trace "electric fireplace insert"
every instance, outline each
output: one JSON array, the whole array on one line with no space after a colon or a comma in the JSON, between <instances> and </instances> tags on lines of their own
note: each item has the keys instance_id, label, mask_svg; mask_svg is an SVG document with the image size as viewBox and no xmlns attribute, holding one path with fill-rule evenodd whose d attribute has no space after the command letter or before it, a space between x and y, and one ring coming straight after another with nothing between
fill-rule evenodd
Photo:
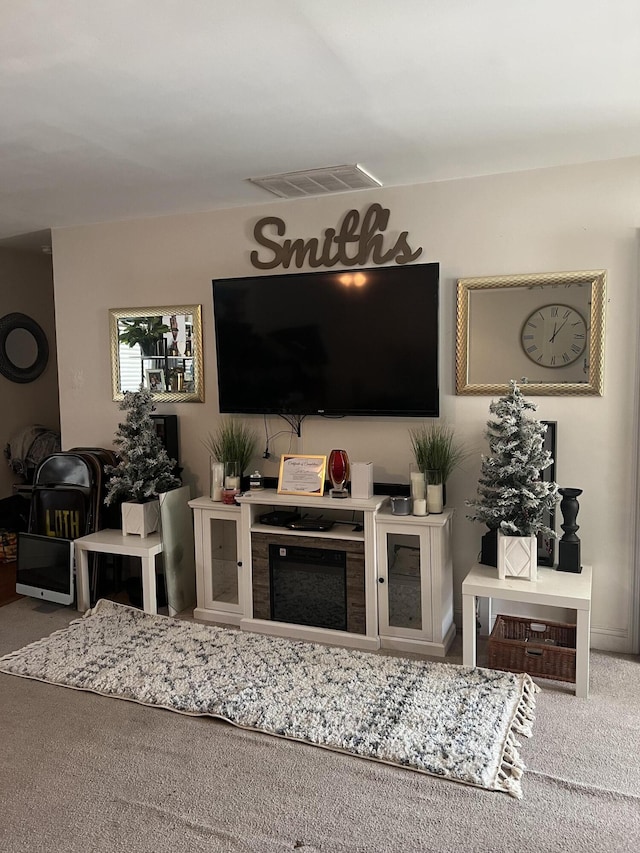
<instances>
[{"instance_id":1,"label":"electric fireplace insert","mask_svg":"<svg viewBox=\"0 0 640 853\"><path fill-rule=\"evenodd\" d=\"M281 622L366 635L365 571L364 542L335 537L295 535L251 532L252 559L252 614L254 619Z\"/></svg>"},{"instance_id":2,"label":"electric fireplace insert","mask_svg":"<svg viewBox=\"0 0 640 853\"><path fill-rule=\"evenodd\" d=\"M345 551L306 547L297 545L286 546L270 544L269 552L271 612L272 620L347 631L346 564L346 555Z\"/></svg>"}]
</instances>

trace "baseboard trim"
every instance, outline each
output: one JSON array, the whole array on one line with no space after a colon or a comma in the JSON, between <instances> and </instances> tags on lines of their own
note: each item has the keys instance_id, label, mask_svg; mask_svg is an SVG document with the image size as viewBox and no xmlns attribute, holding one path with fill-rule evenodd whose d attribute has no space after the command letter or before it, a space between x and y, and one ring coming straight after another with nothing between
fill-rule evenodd
<instances>
[{"instance_id":1,"label":"baseboard trim","mask_svg":"<svg viewBox=\"0 0 640 853\"><path fill-rule=\"evenodd\" d=\"M614 628L594 627L592 625L590 634L591 638L591 648L597 650L628 654L632 653L632 639L629 634L628 630Z\"/></svg>"}]
</instances>

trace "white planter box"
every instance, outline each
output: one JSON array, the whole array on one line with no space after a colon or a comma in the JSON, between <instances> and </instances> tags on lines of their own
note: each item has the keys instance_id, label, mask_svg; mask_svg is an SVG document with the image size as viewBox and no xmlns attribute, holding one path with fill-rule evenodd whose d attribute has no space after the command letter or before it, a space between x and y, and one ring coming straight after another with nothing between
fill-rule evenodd
<instances>
[{"instance_id":1,"label":"white planter box","mask_svg":"<svg viewBox=\"0 0 640 853\"><path fill-rule=\"evenodd\" d=\"M158 499L144 503L128 502L123 502L122 507L122 529L123 535L137 535L144 537L154 532L158 529L160 520L160 508Z\"/></svg>"},{"instance_id":2,"label":"white planter box","mask_svg":"<svg viewBox=\"0 0 640 853\"><path fill-rule=\"evenodd\" d=\"M537 537L533 535L527 537L515 536L507 536L498 531L497 544L497 564L499 580L508 577L517 577L533 581L537 580Z\"/></svg>"}]
</instances>

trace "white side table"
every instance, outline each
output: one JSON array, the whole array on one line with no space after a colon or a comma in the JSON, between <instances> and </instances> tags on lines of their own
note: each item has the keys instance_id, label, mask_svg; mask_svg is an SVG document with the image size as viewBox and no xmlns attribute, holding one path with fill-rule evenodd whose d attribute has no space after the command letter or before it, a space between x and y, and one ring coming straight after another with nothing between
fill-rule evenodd
<instances>
[{"instance_id":1,"label":"white side table","mask_svg":"<svg viewBox=\"0 0 640 853\"><path fill-rule=\"evenodd\" d=\"M476 666L476 599L481 597L566 608L576 610L576 676L575 693L577 697L587 698L589 686L589 664L592 567L584 565L581 573L568 573L539 567L536 581L514 578L499 579L495 567L475 564L462 584L463 616L463 665Z\"/></svg>"},{"instance_id":2,"label":"white side table","mask_svg":"<svg viewBox=\"0 0 640 853\"><path fill-rule=\"evenodd\" d=\"M161 535L157 532L146 537L131 535L123 535L121 530L111 529L104 529L74 540L75 551L80 561L76 569L77 581L77 609L82 613L90 607L88 564L88 552L115 554L123 556L139 557L141 561L142 573L143 610L148 613L157 613L156 581L155 570L155 556L163 550Z\"/></svg>"}]
</instances>

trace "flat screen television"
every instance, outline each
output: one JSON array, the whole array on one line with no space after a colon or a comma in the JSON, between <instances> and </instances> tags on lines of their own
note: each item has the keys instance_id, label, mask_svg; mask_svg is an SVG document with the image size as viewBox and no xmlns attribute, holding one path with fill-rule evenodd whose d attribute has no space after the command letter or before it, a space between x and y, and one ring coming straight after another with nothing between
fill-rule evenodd
<instances>
[{"instance_id":1,"label":"flat screen television","mask_svg":"<svg viewBox=\"0 0 640 853\"><path fill-rule=\"evenodd\" d=\"M220 411L224 413L266 413L333 416L348 415L435 417L439 416L438 339L439 264L422 264L247 277L213 281L213 291Z\"/></svg>"},{"instance_id":2,"label":"flat screen television","mask_svg":"<svg viewBox=\"0 0 640 853\"><path fill-rule=\"evenodd\" d=\"M18 538L16 580L16 593L62 604L72 604L74 600L74 548L72 540L28 533L19 533Z\"/></svg>"}]
</instances>

